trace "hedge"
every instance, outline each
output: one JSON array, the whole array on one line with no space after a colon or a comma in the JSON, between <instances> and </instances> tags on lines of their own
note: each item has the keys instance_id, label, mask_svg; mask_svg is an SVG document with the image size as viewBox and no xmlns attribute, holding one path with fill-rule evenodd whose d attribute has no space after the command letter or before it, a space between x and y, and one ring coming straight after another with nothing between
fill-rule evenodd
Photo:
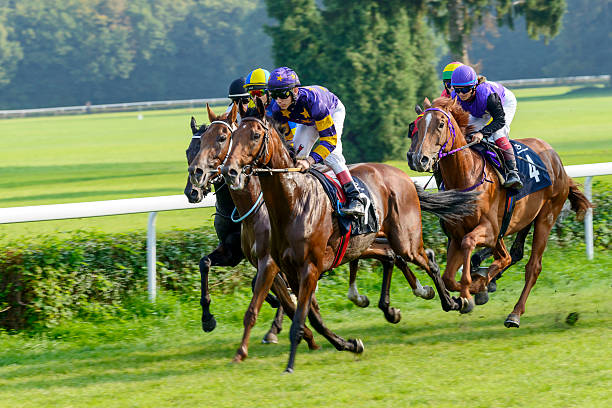
<instances>
[{"instance_id":1,"label":"hedge","mask_svg":"<svg viewBox=\"0 0 612 408\"><path fill-rule=\"evenodd\" d=\"M146 234L142 232L123 234L108 234L88 232L75 232L67 238L53 235L41 237L35 243L25 240L10 242L0 254L0 327L9 330L33 329L53 326L66 319L110 317L122 311L122 302L134 295L146 293ZM192 299L199 299L200 281L198 264L200 258L214 249L218 242L215 231L205 227L188 231L179 230L158 234L157 249L157 264L158 284L161 288ZM213 268L208 279L213 291L232 292L238 285L248 285L256 272L251 265L243 262L234 268ZM612 215L612 195L595 194L594 234L596 248L611 249ZM551 235L550 244L564 246L584 243L584 226L572 214L560 221L559 226ZM439 263L445 260L446 239L441 232L438 220L430 214L423 214L424 243L439 255Z\"/></svg>"}]
</instances>

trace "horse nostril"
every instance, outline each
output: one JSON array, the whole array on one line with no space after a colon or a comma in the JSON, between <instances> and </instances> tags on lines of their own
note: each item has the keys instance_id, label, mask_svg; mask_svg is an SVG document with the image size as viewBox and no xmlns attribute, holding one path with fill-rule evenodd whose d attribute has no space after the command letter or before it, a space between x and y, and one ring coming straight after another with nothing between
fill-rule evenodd
<instances>
[{"instance_id":1,"label":"horse nostril","mask_svg":"<svg viewBox=\"0 0 612 408\"><path fill-rule=\"evenodd\" d=\"M421 161L420 159L420 163L422 166L426 166L429 163L430 159L426 156L422 156Z\"/></svg>"},{"instance_id":2,"label":"horse nostril","mask_svg":"<svg viewBox=\"0 0 612 408\"><path fill-rule=\"evenodd\" d=\"M203 176L203 172L204 173L202 169L201 168L197 168L195 171L195 175L197 175L199 177Z\"/></svg>"},{"instance_id":3,"label":"horse nostril","mask_svg":"<svg viewBox=\"0 0 612 408\"><path fill-rule=\"evenodd\" d=\"M190 196L193 198L197 198L198 196L198 191L194 189L192 189L190 193Z\"/></svg>"},{"instance_id":4,"label":"horse nostril","mask_svg":"<svg viewBox=\"0 0 612 408\"><path fill-rule=\"evenodd\" d=\"M230 169L229 172L229 176L233 178L237 177L238 176L238 172L234 169Z\"/></svg>"}]
</instances>

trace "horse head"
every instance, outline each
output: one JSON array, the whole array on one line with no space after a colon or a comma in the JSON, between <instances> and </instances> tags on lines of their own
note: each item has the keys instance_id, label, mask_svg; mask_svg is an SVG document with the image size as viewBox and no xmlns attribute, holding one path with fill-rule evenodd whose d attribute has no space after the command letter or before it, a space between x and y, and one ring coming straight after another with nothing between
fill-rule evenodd
<instances>
[{"instance_id":1,"label":"horse head","mask_svg":"<svg viewBox=\"0 0 612 408\"><path fill-rule=\"evenodd\" d=\"M240 190L244 188L254 168L279 168L291 166L293 162L288 151L284 146L277 130L267 117L263 103L257 98L255 116L243 117L237 129L233 132L232 137L233 144L225 163L220 169L227 185L234 190Z\"/></svg>"},{"instance_id":2,"label":"horse head","mask_svg":"<svg viewBox=\"0 0 612 408\"><path fill-rule=\"evenodd\" d=\"M417 132L413 138L408 157L412 158L409 162L414 170L424 172L433 170L438 161L454 148L465 145L465 140L462 131L467 124L468 114L461 109L454 99L441 97L435 100L433 105L426 99L423 105L425 109L421 118L417 123Z\"/></svg>"},{"instance_id":3,"label":"horse head","mask_svg":"<svg viewBox=\"0 0 612 408\"><path fill-rule=\"evenodd\" d=\"M189 166L199 151L200 147L201 136L206 130L207 126L204 124L198 128L195 118L191 117L190 125L192 132L192 137L189 145L186 151L187 164ZM194 186L191 182L190 177L188 177L184 192L190 203L197 203L201 201L205 195L204 189Z\"/></svg>"},{"instance_id":4,"label":"horse head","mask_svg":"<svg viewBox=\"0 0 612 408\"><path fill-rule=\"evenodd\" d=\"M233 106L231 111L218 116L213 113L207 103L207 108L210 124L200 136L199 148L193 159L189 163L189 179L192 185L207 191L210 189L210 185L219 173L219 168L223 163L229 152L231 145L231 135L236 125L237 105Z\"/></svg>"}]
</instances>

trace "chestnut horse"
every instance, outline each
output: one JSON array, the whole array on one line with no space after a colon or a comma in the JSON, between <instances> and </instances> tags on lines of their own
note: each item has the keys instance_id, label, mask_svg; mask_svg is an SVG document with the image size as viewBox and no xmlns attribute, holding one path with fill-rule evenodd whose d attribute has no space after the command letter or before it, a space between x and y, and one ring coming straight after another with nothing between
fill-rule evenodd
<instances>
[{"instance_id":1,"label":"chestnut horse","mask_svg":"<svg viewBox=\"0 0 612 408\"><path fill-rule=\"evenodd\" d=\"M199 135L193 139L187 151L190 175L184 192L192 202L201 201L204 192L209 191L209 183L214 180L231 146L231 137L228 133L233 123L230 114L216 115L207 107L211 128L201 135L197 132L192 118L192 132ZM389 291L394 264L400 268L412 288L414 295L426 299L432 299L435 295L432 287L422 286L404 261L393 253L383 235L378 238L369 251L365 252L362 257L379 259L383 265L383 278L379 306L390 323L398 323L401 318L400 310L390 306ZM203 309L202 323L205 330L214 318L209 310L210 298L208 291L208 272L211 265L226 266L236 266L243 258L240 244L236 247L235 231L225 240L220 235L221 244L213 253L202 258L200 264L202 291L201 304ZM258 179L253 179L243 191L230 190L216 183L217 201L223 200L224 195L229 195L224 199L235 202L239 214L246 214L251 208L258 208L258 199L261 191ZM243 238L248 240L241 245L255 246L267 254L269 229L268 222L260 217L267 217L266 207L264 203L259 210L245 220L246 234L243 229ZM251 305L245 317L245 333L242 344L234 360L239 361L247 357L249 334L261 306ZM355 282L356 273L358 268L358 259L350 262L350 284L348 298L361 307L367 307L369 302L368 298L359 294ZM276 336L282 327L282 306L278 312L270 330L264 338L264 342L275 342ZM259 226L255 235L251 231L251 219ZM240 227L238 227L238 241L240 238Z\"/></svg>"},{"instance_id":2,"label":"chestnut horse","mask_svg":"<svg viewBox=\"0 0 612 408\"><path fill-rule=\"evenodd\" d=\"M470 293L485 294L487 284L500 272L513 262L502 238L498 239L506 200L506 191L501 186L497 177L490 177L492 182L483 182L485 174L494 175L494 169L477 152L465 147L467 143L464 135L468 128L469 114L463 110L457 101L447 98L437 98L432 105L425 101L425 114L418 123L418 133L411 146L412 162L417 171L430 171L437 165L440 169L445 188L464 190L472 189L481 192L476 213L464 218L462 222L454 225L445 224L449 237L447 265L442 279L449 290L459 291L462 301L460 312L465 313L470 312L476 303ZM525 284L518 301L504 323L506 327L520 327L520 317L525 311L526 300L542 269L541 260L551 230L566 200L570 200L573 209L580 219L592 205L565 171L560 158L550 145L538 138L519 139L540 156L550 175L551 185L516 201L513 214L504 236L518 232L518 239L524 239L533 224L534 230L531 256L526 266ZM470 270L470 255L477 246L492 247L494 260L485 276L476 275L473 282ZM460 283L455 280L456 272L463 265Z\"/></svg>"},{"instance_id":3,"label":"chestnut horse","mask_svg":"<svg viewBox=\"0 0 612 408\"><path fill-rule=\"evenodd\" d=\"M208 273L211 266L235 266L246 257L250 263L258 269L273 269L275 276L278 269L268 253L269 225L267 210L263 204L242 221L242 227L237 223L237 230L220 229L216 222L215 226L221 242L219 246L210 254L200 260L201 286L202 326L205 332L214 329L216 322L209 309L211 301L208 288ZM189 178L184 192L192 202L199 202L210 189L210 185L219 174L215 169L221 164L229 146L229 140L236 123L236 107L229 113L219 117L214 114L207 105L208 113L211 124L207 127L203 125L200 129L196 131L193 117L191 125L194 136L186 152L189 165ZM291 318L295 310L295 304L291 298L286 284L281 275L277 275L272 288L281 304L270 329L264 337L264 343L276 343L278 334L282 327L283 309ZM255 180L252 188L241 191L231 191L222 185L222 179L215 184L217 200L232 203L240 214L245 214L253 208L260 190ZM306 340L310 349L318 349L311 331L306 329ZM212 164L204 171L195 172L193 163L204 161ZM223 150L223 155L218 159L217 150ZM245 320L245 326L253 327ZM245 335L248 340L249 331Z\"/></svg>"},{"instance_id":4,"label":"chestnut horse","mask_svg":"<svg viewBox=\"0 0 612 408\"><path fill-rule=\"evenodd\" d=\"M256 117L244 117L232 136L233 146L221 170L228 186L235 190L241 190L250 183L252 173L261 170L252 168L281 169L278 174L259 177L264 199L270 215L271 235L270 243L272 256L285 274L292 289L298 295L298 305L290 331L291 348L286 372L293 372L297 348L302 336L307 312L313 327L317 324L326 330L326 337L337 349L360 353L364 350L360 339L346 341L325 328L318 310L314 314L310 306L314 299L314 291L321 274L332 267L340 241L339 227L332 214L333 208L319 181L309 175L296 172L282 173L295 167L294 160L279 133L266 117L263 105L258 100ZM351 173L361 179L369 186L380 224L380 233L385 235L394 254L423 268L433 280L444 308L450 308L455 301L451 299L440 278L439 270L432 258L423 248L419 196L429 194L417 189L411 179L403 171L391 166L373 163L351 166ZM434 195L441 214L471 214L475 193L457 193L462 197L452 202L447 201L451 197L459 197L453 191ZM371 233L351 237L342 262L349 262L359 258L365 252L371 251L370 247L374 242L377 234ZM266 291L274 278L270 275L258 274L256 287Z\"/></svg>"}]
</instances>

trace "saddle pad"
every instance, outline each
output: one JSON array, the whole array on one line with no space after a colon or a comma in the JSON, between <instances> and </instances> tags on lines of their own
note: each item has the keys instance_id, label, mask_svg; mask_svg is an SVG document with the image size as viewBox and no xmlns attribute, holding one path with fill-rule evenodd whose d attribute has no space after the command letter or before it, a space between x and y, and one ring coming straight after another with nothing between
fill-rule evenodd
<instances>
[{"instance_id":1,"label":"saddle pad","mask_svg":"<svg viewBox=\"0 0 612 408\"><path fill-rule=\"evenodd\" d=\"M545 165L537 153L524 144L510 139L515 154L518 172L524 187L520 190L507 189L508 195L512 195L514 200L516 201L528 195L551 185L550 177ZM505 175L505 170L501 165L501 161L496 152L495 152L481 144L478 144L472 147L480 153L499 171Z\"/></svg>"},{"instance_id":2,"label":"saddle pad","mask_svg":"<svg viewBox=\"0 0 612 408\"><path fill-rule=\"evenodd\" d=\"M360 217L344 216L338 211L342 206L345 201L344 192L332 171L324 174L310 167L309 173L321 182L324 190L328 196L334 209L334 214L337 218L340 229L340 234L345 235L350 230L352 236L376 232L379 230L377 214L372 201L370 191L362 180L357 177L353 176L357 186L360 191L367 195L371 203L369 207L368 220L367 224L364 222L366 217Z\"/></svg>"}]
</instances>

